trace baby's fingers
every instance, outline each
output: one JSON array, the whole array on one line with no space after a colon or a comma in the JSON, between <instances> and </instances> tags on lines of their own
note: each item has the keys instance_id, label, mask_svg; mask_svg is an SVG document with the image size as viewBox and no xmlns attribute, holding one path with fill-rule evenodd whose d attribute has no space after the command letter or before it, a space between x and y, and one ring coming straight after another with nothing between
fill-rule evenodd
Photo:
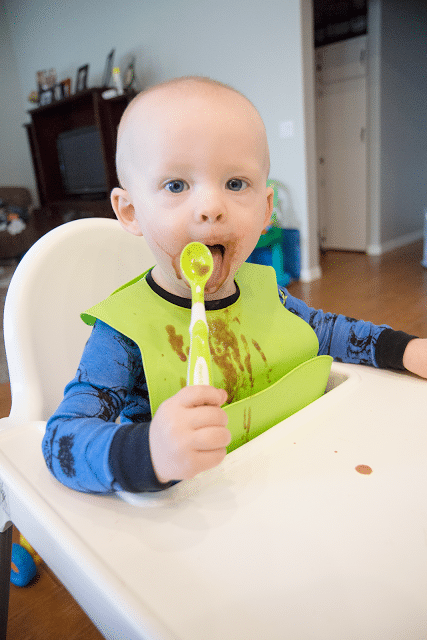
<instances>
[{"instance_id":1,"label":"baby's fingers","mask_svg":"<svg viewBox=\"0 0 427 640\"><path fill-rule=\"evenodd\" d=\"M212 406L220 406L226 402L227 398L227 394L225 390L205 385L196 385L192 386L188 386L180 390L175 396L179 398L182 405L188 408L197 407L205 405Z\"/></svg>"},{"instance_id":2,"label":"baby's fingers","mask_svg":"<svg viewBox=\"0 0 427 640\"><path fill-rule=\"evenodd\" d=\"M208 406L202 405L202 406L191 408L186 411L186 421L189 428L193 430L203 429L209 427L226 427L228 420L228 414L219 406Z\"/></svg>"},{"instance_id":3,"label":"baby's fingers","mask_svg":"<svg viewBox=\"0 0 427 640\"><path fill-rule=\"evenodd\" d=\"M193 450L201 452L224 450L230 444L231 438L231 432L225 427L217 426L215 427L207 427L196 429L193 436Z\"/></svg>"}]
</instances>

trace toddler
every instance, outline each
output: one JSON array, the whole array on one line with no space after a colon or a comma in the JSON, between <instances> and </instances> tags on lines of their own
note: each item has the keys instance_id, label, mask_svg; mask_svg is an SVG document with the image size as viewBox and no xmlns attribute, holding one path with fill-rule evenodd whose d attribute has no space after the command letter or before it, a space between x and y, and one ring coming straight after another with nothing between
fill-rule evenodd
<instances>
[{"instance_id":1,"label":"toddler","mask_svg":"<svg viewBox=\"0 0 427 640\"><path fill-rule=\"evenodd\" d=\"M134 492L161 490L219 464L224 459L231 438L224 406L265 390L293 369L319 355L331 356L339 361L408 370L427 378L427 342L391 328L311 309L276 284L273 269L245 263L271 217L274 191L266 186L269 170L269 152L263 120L250 101L231 87L206 78L188 77L165 82L139 94L126 109L119 126L116 158L120 187L112 190L111 203L122 228L133 234L144 236L157 261L154 268L82 315L94 327L74 379L66 387L63 401L48 422L43 443L43 455L52 474L65 485L80 491L106 493L122 490ZM205 292L215 386L184 386L188 352L191 291L180 270L180 253L193 240L209 246L215 264Z\"/></svg>"}]
</instances>

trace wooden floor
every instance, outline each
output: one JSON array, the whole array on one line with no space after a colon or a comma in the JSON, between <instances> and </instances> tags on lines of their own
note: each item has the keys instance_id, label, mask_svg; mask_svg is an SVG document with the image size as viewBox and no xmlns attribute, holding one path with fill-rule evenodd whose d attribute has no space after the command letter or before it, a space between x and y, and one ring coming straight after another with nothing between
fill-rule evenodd
<instances>
[{"instance_id":1,"label":"wooden floor","mask_svg":"<svg viewBox=\"0 0 427 640\"><path fill-rule=\"evenodd\" d=\"M290 293L305 300L311 306L391 326L422 337L427 337L427 271L421 266L422 244L418 243L375 258L360 254L341 252L328 252L321 260L323 278L310 284L294 283L289 286ZM38 578L29 586L23 589L11 586L8 640L100 640L102 636L47 567L42 566ZM10 397L8 385L0 385L0 416L8 415L10 407ZM15 530L15 541L18 535Z\"/></svg>"},{"instance_id":2,"label":"wooden floor","mask_svg":"<svg viewBox=\"0 0 427 640\"><path fill-rule=\"evenodd\" d=\"M289 293L302 299L311 306L380 324L387 324L394 328L422 337L427 337L427 270L421 266L423 249L422 242L418 242L377 257L371 257L358 253L330 251L321 258L322 278L309 284L293 283L289 286Z\"/></svg>"}]
</instances>

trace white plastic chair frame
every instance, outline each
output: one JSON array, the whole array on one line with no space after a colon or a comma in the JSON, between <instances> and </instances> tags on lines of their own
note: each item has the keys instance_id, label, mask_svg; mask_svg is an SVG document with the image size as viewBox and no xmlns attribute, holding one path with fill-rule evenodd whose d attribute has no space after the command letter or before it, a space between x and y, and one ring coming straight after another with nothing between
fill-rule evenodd
<instances>
[{"instance_id":1,"label":"white plastic chair frame","mask_svg":"<svg viewBox=\"0 0 427 640\"><path fill-rule=\"evenodd\" d=\"M89 218L69 222L54 229L40 239L25 255L17 267L8 290L4 312L4 336L11 388L12 402L10 416L0 421L0 429L32 421L47 420L61 400L64 387L74 375L90 330L78 317L80 312L110 294L113 290L153 265L154 259L144 239L123 231L115 219ZM11 565L12 529L2 495L2 483L0 470L0 638L6 638Z\"/></svg>"}]
</instances>

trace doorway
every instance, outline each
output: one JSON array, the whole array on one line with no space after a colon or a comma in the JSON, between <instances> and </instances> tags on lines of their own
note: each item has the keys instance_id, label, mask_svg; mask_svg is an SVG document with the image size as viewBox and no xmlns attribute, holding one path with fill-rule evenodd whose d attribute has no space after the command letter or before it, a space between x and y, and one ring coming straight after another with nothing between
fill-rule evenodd
<instances>
[{"instance_id":1,"label":"doorway","mask_svg":"<svg viewBox=\"0 0 427 640\"><path fill-rule=\"evenodd\" d=\"M315 53L316 85L316 136L318 171L317 179L320 245L322 249L340 249L358 251L366 251L367 241L367 159L366 104L367 100L366 77L366 35L357 37L316 48Z\"/></svg>"}]
</instances>

